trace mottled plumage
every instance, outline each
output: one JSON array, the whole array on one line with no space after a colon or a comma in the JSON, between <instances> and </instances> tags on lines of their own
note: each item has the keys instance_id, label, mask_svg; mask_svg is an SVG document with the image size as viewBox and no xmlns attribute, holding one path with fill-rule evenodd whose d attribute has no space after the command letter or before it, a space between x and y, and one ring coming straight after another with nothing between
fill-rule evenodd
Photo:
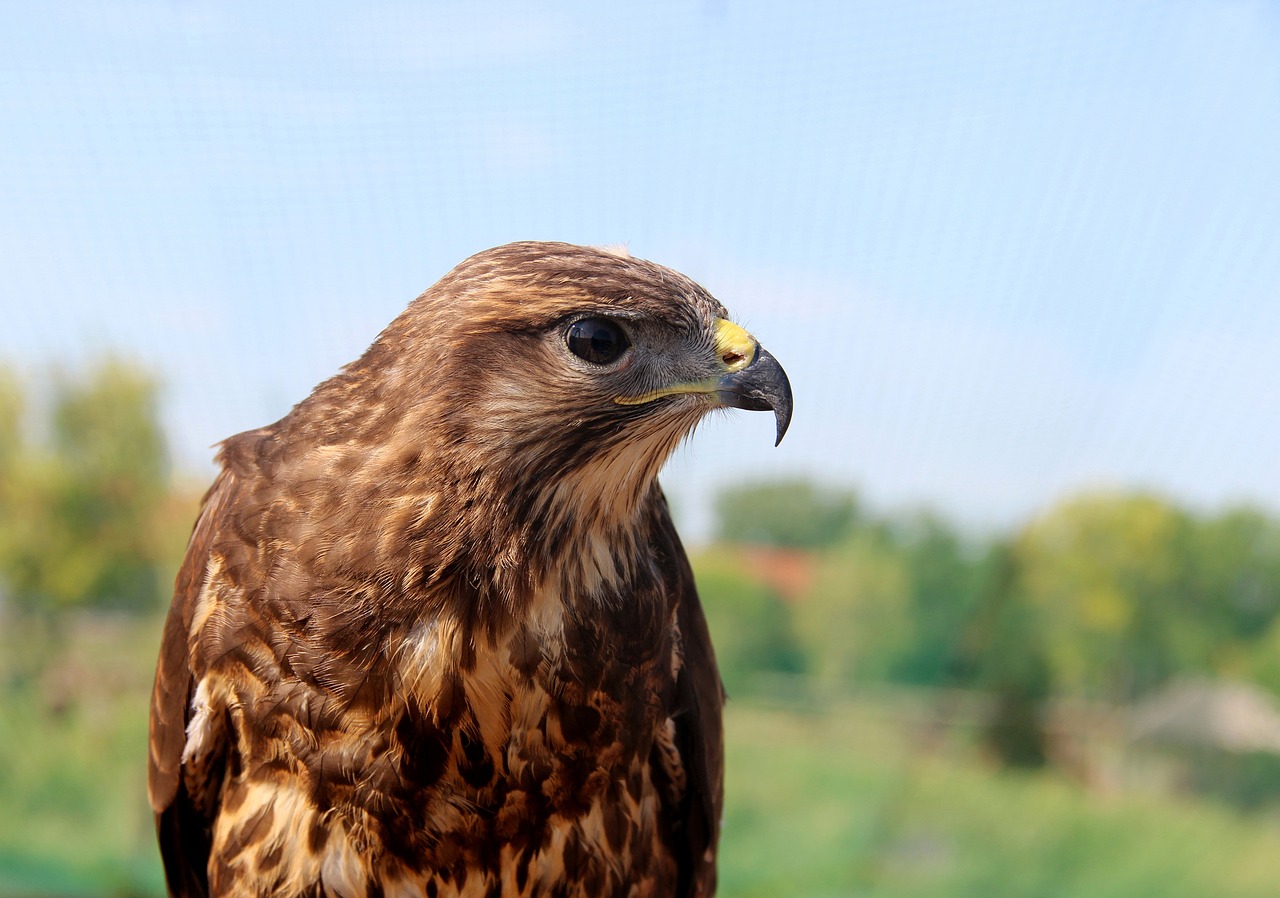
<instances>
[{"instance_id":1,"label":"mottled plumage","mask_svg":"<svg viewBox=\"0 0 1280 898\"><path fill-rule=\"evenodd\" d=\"M225 440L177 582L159 658L151 714L149 788L171 894L185 896L687 896L712 894L722 793L721 685L691 572L655 478L663 462L707 410L721 405L776 409L780 435L790 414L790 393L780 369L701 287L671 270L620 254L562 244L521 243L483 252L462 263L409 306L359 359L325 382L278 423ZM608 339L620 333L625 346L616 359Z\"/></svg>"}]
</instances>

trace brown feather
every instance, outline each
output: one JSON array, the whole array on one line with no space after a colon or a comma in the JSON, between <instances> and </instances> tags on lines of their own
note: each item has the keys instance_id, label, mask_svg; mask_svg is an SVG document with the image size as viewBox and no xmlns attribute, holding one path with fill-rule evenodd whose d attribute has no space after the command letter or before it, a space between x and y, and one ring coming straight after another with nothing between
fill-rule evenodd
<instances>
[{"instance_id":1,"label":"brown feather","mask_svg":"<svg viewBox=\"0 0 1280 898\"><path fill-rule=\"evenodd\" d=\"M721 685L689 566L655 478L664 460L714 403L705 396L681 396L641 406L619 405L612 397L643 394L668 377L705 377L714 358L712 327L726 312L706 291L677 273L646 262L565 244L512 244L469 258L414 302L363 354L274 425L227 439L179 576L161 647L152 705L149 784L170 890L173 895L711 895L722 795ZM608 315L625 324L635 346L625 363L600 371L569 358L561 335L566 322L581 315Z\"/></svg>"}]
</instances>

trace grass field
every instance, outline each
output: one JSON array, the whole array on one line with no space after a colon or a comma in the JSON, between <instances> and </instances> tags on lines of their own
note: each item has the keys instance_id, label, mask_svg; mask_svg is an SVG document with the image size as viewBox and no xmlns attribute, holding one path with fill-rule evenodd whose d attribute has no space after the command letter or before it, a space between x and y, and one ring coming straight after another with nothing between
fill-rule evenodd
<instances>
[{"instance_id":1,"label":"grass field","mask_svg":"<svg viewBox=\"0 0 1280 898\"><path fill-rule=\"evenodd\" d=\"M728 794L721 868L722 896L812 896L1094 898L1159 895L1165 898L1272 896L1280 893L1280 826L1266 818L1246 818L1211 803L1142 795L1097 796L1051 774L1015 775L998 773L962 744L923 747L918 736L891 714L882 699L843 704L823 714L735 701L728 712ZM50 693L6 695L0 708L0 896L160 895L163 887L144 796L145 718L153 629L137 629L89 640L64 688L75 695L50 714Z\"/></svg>"},{"instance_id":2,"label":"grass field","mask_svg":"<svg viewBox=\"0 0 1280 898\"><path fill-rule=\"evenodd\" d=\"M728 721L728 806L722 855L722 894L734 896L846 896L982 898L1070 898L1274 896L1280 892L1280 828L1272 821L1243 819L1227 809L1199 802L1131 795L1100 798L1050 774L1018 775L997 773L977 758L919 750L907 734L886 721L879 708L853 707L820 716L742 706L731 709Z\"/></svg>"}]
</instances>

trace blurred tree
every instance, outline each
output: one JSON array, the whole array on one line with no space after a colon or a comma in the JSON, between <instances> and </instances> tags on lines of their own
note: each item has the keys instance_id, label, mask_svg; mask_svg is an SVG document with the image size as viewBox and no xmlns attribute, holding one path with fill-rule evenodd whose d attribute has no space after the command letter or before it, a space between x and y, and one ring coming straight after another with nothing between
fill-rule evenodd
<instances>
[{"instance_id":1,"label":"blurred tree","mask_svg":"<svg viewBox=\"0 0 1280 898\"><path fill-rule=\"evenodd\" d=\"M964 671L964 685L981 689L993 698L993 706L983 729L983 740L1001 763L1008 767L1033 768L1044 766L1048 757L1048 739L1045 727L1045 705L1052 692L1052 673L1036 608L1025 599L1018 555L1009 543L996 542L978 567L973 614L960 631L958 671Z\"/></svg>"},{"instance_id":2,"label":"blurred tree","mask_svg":"<svg viewBox=\"0 0 1280 898\"><path fill-rule=\"evenodd\" d=\"M1241 673L1250 680L1264 687L1276 695L1280 697L1280 619L1276 621L1248 646L1241 661L1243 669Z\"/></svg>"},{"instance_id":3,"label":"blurred tree","mask_svg":"<svg viewBox=\"0 0 1280 898\"><path fill-rule=\"evenodd\" d=\"M804 657L794 634L791 609L765 584L743 573L741 561L733 551L717 550L698 554L693 558L699 594L706 615L722 677L730 695L742 695L751 692L754 675L764 673L798 673L804 670Z\"/></svg>"},{"instance_id":4,"label":"blurred tree","mask_svg":"<svg viewBox=\"0 0 1280 898\"><path fill-rule=\"evenodd\" d=\"M25 448L22 429L25 404L21 383L17 373L7 367L0 367L0 612L6 611L13 603L12 564L24 526L22 518Z\"/></svg>"},{"instance_id":5,"label":"blurred tree","mask_svg":"<svg viewBox=\"0 0 1280 898\"><path fill-rule=\"evenodd\" d=\"M22 449L22 435L21 431L24 403L20 381L16 373L9 368L0 366L0 475L5 475L0 485L9 483L8 475L12 472Z\"/></svg>"},{"instance_id":6,"label":"blurred tree","mask_svg":"<svg viewBox=\"0 0 1280 898\"><path fill-rule=\"evenodd\" d=\"M1194 631L1211 644L1199 648L1203 654L1218 656L1224 651L1232 652L1238 644L1259 640L1280 616L1280 522L1256 508L1232 508L1214 517L1195 521L1193 537L1193 557L1196 588L1194 613L1202 625Z\"/></svg>"},{"instance_id":7,"label":"blurred tree","mask_svg":"<svg viewBox=\"0 0 1280 898\"><path fill-rule=\"evenodd\" d=\"M1194 641L1186 633L1204 622L1197 618L1191 551L1193 533L1189 516L1162 499L1144 494L1084 496L1059 504L1031 523L1016 540L1014 548L1022 589L1034 615L1027 628L1042 640L1055 683L1069 693L1125 701L1161 682L1175 671L1195 665Z\"/></svg>"},{"instance_id":8,"label":"blurred tree","mask_svg":"<svg viewBox=\"0 0 1280 898\"><path fill-rule=\"evenodd\" d=\"M912 606L909 574L903 558L884 528L860 527L840 545L822 554L812 591L797 607L797 629L815 674L829 681L886 680L917 638Z\"/></svg>"},{"instance_id":9,"label":"blurred tree","mask_svg":"<svg viewBox=\"0 0 1280 898\"><path fill-rule=\"evenodd\" d=\"M155 516L167 494L168 474L165 441L156 417L156 383L139 369L117 360L106 360L81 379L54 377L47 450L17 448L3 507L4 535L0 540L0 572L12 603L26 614L47 615L82 607L146 610L158 607L160 595L158 566L164 554Z\"/></svg>"},{"instance_id":10,"label":"blurred tree","mask_svg":"<svg viewBox=\"0 0 1280 898\"><path fill-rule=\"evenodd\" d=\"M816 548L837 543L849 532L856 519L857 503L853 491L815 484L807 479L797 478L744 485L723 490L717 496L715 502L716 533L721 540L733 543L759 544L795 548Z\"/></svg>"},{"instance_id":11,"label":"blurred tree","mask_svg":"<svg viewBox=\"0 0 1280 898\"><path fill-rule=\"evenodd\" d=\"M1212 625L1212 634L1203 637L1214 640L1207 653L1211 656L1215 673L1233 677L1247 677L1280 696L1280 522L1256 508L1234 508L1198 523L1196 535L1196 567L1202 616Z\"/></svg>"},{"instance_id":12,"label":"blurred tree","mask_svg":"<svg viewBox=\"0 0 1280 898\"><path fill-rule=\"evenodd\" d=\"M21 431L24 406L23 393L19 379L15 372L6 367L0 367L0 613L6 612L12 601L12 589L8 581L6 563L12 554L12 547L18 537L20 523L17 511L19 504L19 485L22 479L23 436Z\"/></svg>"},{"instance_id":13,"label":"blurred tree","mask_svg":"<svg viewBox=\"0 0 1280 898\"><path fill-rule=\"evenodd\" d=\"M931 513L910 515L889 525L906 572L914 630L914 637L894 664L894 679L913 684L939 686L964 684L972 678L972 671L958 641L976 611L983 574L982 551L966 542L949 522Z\"/></svg>"},{"instance_id":14,"label":"blurred tree","mask_svg":"<svg viewBox=\"0 0 1280 898\"><path fill-rule=\"evenodd\" d=\"M24 397L18 376L11 369L0 366L0 554L14 520L12 511L21 474L20 467L23 449L22 423L24 408Z\"/></svg>"}]
</instances>

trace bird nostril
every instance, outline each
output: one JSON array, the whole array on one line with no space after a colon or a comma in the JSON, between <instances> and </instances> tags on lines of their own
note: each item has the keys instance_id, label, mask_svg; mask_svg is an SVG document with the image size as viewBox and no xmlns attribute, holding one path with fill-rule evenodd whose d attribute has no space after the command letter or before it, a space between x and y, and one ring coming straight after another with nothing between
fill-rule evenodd
<instances>
[{"instance_id":1,"label":"bird nostril","mask_svg":"<svg viewBox=\"0 0 1280 898\"><path fill-rule=\"evenodd\" d=\"M744 354L733 350L724 353L721 357L723 363L727 366L731 367L746 360Z\"/></svg>"}]
</instances>

